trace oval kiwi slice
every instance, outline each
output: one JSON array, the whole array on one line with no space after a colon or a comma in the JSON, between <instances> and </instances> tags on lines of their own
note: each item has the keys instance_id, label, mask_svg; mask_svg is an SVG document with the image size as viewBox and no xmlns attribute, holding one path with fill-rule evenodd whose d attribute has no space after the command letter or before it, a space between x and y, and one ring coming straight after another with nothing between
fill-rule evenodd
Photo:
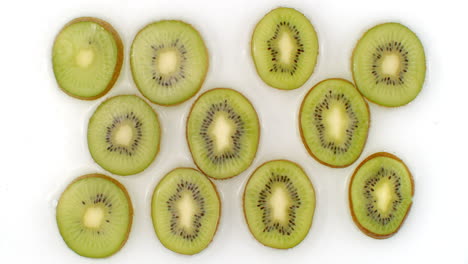
<instances>
[{"instance_id":1,"label":"oval kiwi slice","mask_svg":"<svg viewBox=\"0 0 468 264\"><path fill-rule=\"evenodd\" d=\"M102 167L110 172L120 175L129 175L139 173L148 167L155 158L159 150L161 132L157 115L153 109L145 101L134 95L121 95L109 99L103 102L96 110L89 121L87 137L89 150L94 160Z\"/></svg>"},{"instance_id":2,"label":"oval kiwi slice","mask_svg":"<svg viewBox=\"0 0 468 264\"><path fill-rule=\"evenodd\" d=\"M110 256L120 250L127 240L132 225L133 211L130 198L125 188L117 181L107 176L99 174L89 174L75 179L66 189L60 197L56 210L56 220L61 235L68 247L81 256L96 258L102 258Z\"/></svg>"},{"instance_id":3,"label":"oval kiwi slice","mask_svg":"<svg viewBox=\"0 0 468 264\"><path fill-rule=\"evenodd\" d=\"M211 177L218 179L225 179L237 175L249 167L256 155L259 140L260 128L256 111L248 99L238 92L231 89L221 88L217 88L206 92L199 97L193 105L187 120L187 138L189 147L193 158L197 166L206 174Z\"/></svg>"},{"instance_id":4,"label":"oval kiwi slice","mask_svg":"<svg viewBox=\"0 0 468 264\"><path fill-rule=\"evenodd\" d=\"M349 187L349 204L353 220L363 233L371 237L380 239L387 238L395 234L399 229L403 223L412 205L412 198L414 194L414 182L411 173L405 164L397 157L389 153L382 152L373 154L364 160L356 169L351 179Z\"/></svg>"},{"instance_id":5,"label":"oval kiwi slice","mask_svg":"<svg viewBox=\"0 0 468 264\"><path fill-rule=\"evenodd\" d=\"M192 97L200 88L205 78L208 67L208 55L206 47L203 40L198 31L188 24L181 21L171 20L165 20L150 24L143 28L136 36L132 44L130 57L131 67L133 78L138 88L144 96L156 104L165 105L174 105L182 102Z\"/></svg>"},{"instance_id":6,"label":"oval kiwi slice","mask_svg":"<svg viewBox=\"0 0 468 264\"><path fill-rule=\"evenodd\" d=\"M260 166L251 176L248 181L244 191L243 203L245 216L250 231L259 242L270 247L282 249L292 248L301 242L307 235L311 226L315 209L315 192L312 184L308 177L299 165L290 161L284 160L274 160L266 163Z\"/></svg>"},{"instance_id":7,"label":"oval kiwi slice","mask_svg":"<svg viewBox=\"0 0 468 264\"><path fill-rule=\"evenodd\" d=\"M159 183L156 187L152 199L152 218L155 231L162 244L167 248L178 253L192 255L198 253L207 247L212 240L216 232L220 216L221 208L221 203L215 185L204 175L195 169L187 168L177 168L167 174Z\"/></svg>"},{"instance_id":8,"label":"oval kiwi slice","mask_svg":"<svg viewBox=\"0 0 468 264\"><path fill-rule=\"evenodd\" d=\"M251 49L252 55L256 68L258 74L265 83L275 88L288 90L297 88L303 85L309 78L314 70L317 60L319 46L316 32L310 21L301 13L294 9L281 7L273 10L263 17L257 25L254 31L251 42Z\"/></svg>"},{"instance_id":9,"label":"oval kiwi slice","mask_svg":"<svg viewBox=\"0 0 468 264\"><path fill-rule=\"evenodd\" d=\"M88 17L82 17L71 21L63 28L57 36L54 43L52 53L52 58L53 70L59 87L65 92L71 96L81 99L92 100L100 97L107 93L113 86L119 76L122 64L123 56L123 47L122 42L118 34L111 25L104 21L96 18Z\"/></svg>"},{"instance_id":10,"label":"oval kiwi slice","mask_svg":"<svg viewBox=\"0 0 468 264\"><path fill-rule=\"evenodd\" d=\"M353 163L360 155L366 143L370 121L370 115L367 104L351 82L341 79L328 79L319 83L310 90L304 99L299 115L301 136L306 147L310 154L318 161L330 167L346 167Z\"/></svg>"},{"instance_id":11,"label":"oval kiwi slice","mask_svg":"<svg viewBox=\"0 0 468 264\"><path fill-rule=\"evenodd\" d=\"M353 75L356 85L362 94L368 99L373 102L383 106L394 107L404 105L410 102L418 95L422 88L424 82L426 70L426 66L424 49L418 37L409 29L403 25L396 23L384 23L376 26L367 31L358 42L354 50L352 60L352 67Z\"/></svg>"}]
</instances>

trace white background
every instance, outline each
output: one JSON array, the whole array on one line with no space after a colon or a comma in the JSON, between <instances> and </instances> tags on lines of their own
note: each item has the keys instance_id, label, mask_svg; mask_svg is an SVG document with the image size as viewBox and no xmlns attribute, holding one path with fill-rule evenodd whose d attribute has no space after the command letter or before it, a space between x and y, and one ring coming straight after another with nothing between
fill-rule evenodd
<instances>
[{"instance_id":1,"label":"white background","mask_svg":"<svg viewBox=\"0 0 468 264\"><path fill-rule=\"evenodd\" d=\"M0 181L0 263L166 263L411 263L468 263L468 184L467 81L467 10L462 1L355 0L351 1L275 1L267 0L197 1L159 0L139 1L65 1L61 0L21 1L3 1L0 11L0 74L1 78L0 129L1 172ZM262 127L262 132L258 154L252 166L242 174L230 180L216 182L223 204L223 213L218 231L211 245L203 252L192 257L179 255L163 247L153 232L150 215L150 197L156 183L170 170L179 166L194 166L184 137L187 112L194 99L175 107L153 106L160 116L163 130L161 151L154 163L143 173L126 177L114 176L128 188L135 208L134 224L127 244L115 255L103 261L82 258L66 247L58 232L55 220L55 204L62 190L72 179L83 174L97 172L110 175L93 162L87 149L86 136L87 119L101 101L113 95L130 93L139 94L130 76L128 54L132 39L138 30L148 23L161 19L182 19L194 25L204 38L210 54L210 68L202 91L216 87L230 87L244 93L257 109ZM427 57L427 78L424 88L416 100L404 107L389 109L370 104L372 122L367 144L359 161L345 169L332 169L319 164L307 154L298 133L297 112L304 95L316 82L333 77L351 79L350 60L352 49L363 32L375 24L388 21L402 22L417 33L424 45ZM263 162L279 158L291 159L303 166L317 189L317 207L313 225L306 239L293 250L276 250L262 246L250 234L243 218L241 196L246 180L253 170ZM89 102L71 98L58 89L51 70L51 47L56 34L65 23L78 16L96 16L110 22L121 35L125 48L125 60L121 75L115 86L104 98ZM366 156L379 151L388 151L402 158L414 174L416 189L413 207L405 224L397 235L387 240L375 240L362 234L352 222L347 205L347 185L353 170ZM303 87L293 91L280 91L267 87L256 74L249 52L249 40L256 22L271 9L281 5L296 8L309 17L318 32L320 53L315 73Z\"/></svg>"}]
</instances>

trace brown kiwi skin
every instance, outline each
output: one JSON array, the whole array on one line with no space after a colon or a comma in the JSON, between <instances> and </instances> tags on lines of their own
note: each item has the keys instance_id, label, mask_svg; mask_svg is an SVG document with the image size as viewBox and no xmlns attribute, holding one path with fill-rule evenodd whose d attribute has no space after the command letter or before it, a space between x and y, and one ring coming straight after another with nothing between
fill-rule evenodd
<instances>
[{"instance_id":1,"label":"brown kiwi skin","mask_svg":"<svg viewBox=\"0 0 468 264\"><path fill-rule=\"evenodd\" d=\"M352 85L355 89L359 91L354 84L349 81L345 79L339 78L330 78L321 81L316 84L307 92L302 101L299 112L299 128L301 137L303 144L307 150L308 152L315 160L324 165L333 168L344 168L349 166L355 162L361 155L367 142L369 132L371 123L370 112L368 104L364 97L359 93L362 97L366 107L369 116L368 129L368 133L367 133L364 145L361 151L358 156L354 160L347 164L340 166L329 164L317 158L313 153L306 142L303 130L300 122L302 115L302 108L304 107L305 99L312 91L313 89L323 82L330 80L335 80L344 81Z\"/></svg>"},{"instance_id":2,"label":"brown kiwi skin","mask_svg":"<svg viewBox=\"0 0 468 264\"><path fill-rule=\"evenodd\" d=\"M414 198L414 180L412 175L406 164L402 160L396 156L390 153L384 152L379 152L371 155L361 162L355 170L350 180L348 192L349 208L354 222L363 233L370 237L377 239L384 239L392 237L393 235L397 233L405 221L412 206L412 201L409 206L404 217L401 222L399 227L393 232L388 234L377 234L372 232L361 225L358 220L353 210L353 205L351 197L351 193L352 185L354 178L356 174L363 165L368 161L374 158L381 157L385 157L393 159L403 164L409 175L411 183L411 193Z\"/></svg>"},{"instance_id":3,"label":"brown kiwi skin","mask_svg":"<svg viewBox=\"0 0 468 264\"><path fill-rule=\"evenodd\" d=\"M406 26L400 23L396 22L384 22L386 23L381 23L374 26L370 28L364 32L356 43L354 47L350 61L350 67L352 74L353 80L356 84L355 86L356 88L363 98L377 105L388 108L395 108L404 106L415 100L416 98L410 101L405 104L398 106L389 106L381 104L370 99L366 97L362 94L360 90L357 86L355 75L353 68L353 62L356 49L357 46L364 36L372 29L376 26L391 23L396 23L406 27ZM425 80L421 85L424 86L424 85ZM409 31L411 31L417 36L412 30ZM426 66L426 70L427 72L427 68Z\"/></svg>"},{"instance_id":4,"label":"brown kiwi skin","mask_svg":"<svg viewBox=\"0 0 468 264\"><path fill-rule=\"evenodd\" d=\"M242 204L245 222L248 227L250 233L254 238L257 241L263 245L267 247L272 248L271 246L267 245L256 239L254 235L253 234L251 227L249 226L246 214L245 205L246 188L252 177L257 171L260 168L266 164L271 162L280 161L289 162L294 164L300 168L302 170L309 180L311 186L314 192L315 204L317 204L317 197L314 185L305 171L302 166L301 166L297 163L289 160L283 159L277 159L275 160L270 160L265 162L260 165L250 174L249 178L244 187L244 190L242 198ZM304 240L307 236L313 224L313 217L312 220L311 225L304 237ZM274 248L276 249L285 250L290 249L290 248ZM313 210L313 215L315 215L316 205ZM290 247L292 248L296 246L302 242L301 240L300 242L292 247Z\"/></svg>"},{"instance_id":5,"label":"brown kiwi skin","mask_svg":"<svg viewBox=\"0 0 468 264\"><path fill-rule=\"evenodd\" d=\"M87 174L79 177L73 180L66 188L62 193L62 195L66 191L76 182L83 179L90 178L100 178L111 181L113 183L119 187L123 192L127 199L129 208L129 220L128 229L126 233L126 235L119 248L113 253L109 255L97 258L106 258L111 256L119 252L126 243L128 239L129 235L131 231L133 220L133 212L134 214L132 202L128 193L126 189L121 183L114 179L108 176L102 174L96 173L92 173L94 174ZM84 256L77 253L79 255L84 257L88 256ZM58 222L58 219L55 220ZM59 198L59 202L60 204L60 200ZM59 231L60 233L60 228ZM72 250L75 252L73 249Z\"/></svg>"},{"instance_id":6,"label":"brown kiwi skin","mask_svg":"<svg viewBox=\"0 0 468 264\"><path fill-rule=\"evenodd\" d=\"M130 57L131 55L131 51L133 48L133 43L138 35L145 29L150 26L156 23L166 21L168 22L172 21L181 22L187 25L197 32L200 37L203 41L205 49L207 56L207 62L205 74L202 79L200 86L192 95L184 100L181 101L173 104L168 104L158 103L153 101L149 98L144 95L134 78L135 74L131 61L130 59L130 67L132 74L132 78L135 85L141 94L148 100L153 103L157 105L169 107L167 106L177 106L184 103L194 97L200 90L204 83L210 67L210 54L205 41L203 37L200 33L193 25L181 20L158 20L160 21L155 21L148 24L139 30L135 36L132 42L130 53Z\"/></svg>"},{"instance_id":7,"label":"brown kiwi skin","mask_svg":"<svg viewBox=\"0 0 468 264\"><path fill-rule=\"evenodd\" d=\"M188 138L188 121L193 109L195 105L202 96L207 93L211 91L218 90L229 90L234 91L238 93L251 104L256 114L256 118L258 125L259 142L258 142L256 151L254 155L254 159L251 161L246 170L251 166L257 155L258 151L258 146L260 142L261 132L261 128L257 111L249 99L246 97L240 92L230 88L213 88L202 93L195 101L192 105L186 120L186 139L189 150L193 158L193 153L190 147L189 141ZM216 178L209 175L202 170L194 160L194 163L201 172L211 178L215 180L227 180L232 178L244 172L245 170L237 174L230 177L222 178Z\"/></svg>"},{"instance_id":8,"label":"brown kiwi skin","mask_svg":"<svg viewBox=\"0 0 468 264\"><path fill-rule=\"evenodd\" d=\"M160 121L158 114L153 108L146 100L135 94L125 94L121 95L118 95L110 97L105 100L99 104L97 108L95 109L94 110L91 116L88 120L88 126L86 131L88 131L89 123L90 120L92 116L102 104L116 97L123 96L132 95L137 97L143 101L152 109L155 114L157 120L157 124L160 132L159 139L158 149L157 149L154 157L147 167L140 172L136 173L137 174L142 172L146 170L154 161L158 155L160 151L162 142L161 138L163 133ZM94 159L89 148L89 143L88 146L88 150L94 162L102 168ZM112 173L114 174L116 175L123 176L136 175L134 174L127 174L123 175ZM88 142L88 132L86 132L86 139ZM113 172L108 172L111 173Z\"/></svg>"},{"instance_id":9,"label":"brown kiwi skin","mask_svg":"<svg viewBox=\"0 0 468 264\"><path fill-rule=\"evenodd\" d=\"M297 9L283 6L279 6L271 10L260 19L255 26L251 34L250 43L250 49L251 55L257 75L262 81L264 83L270 87L283 91L288 91L295 90L302 87L310 78L314 73L317 67L319 55L320 55L320 44L318 47L316 57L317 55L316 65L314 65L314 68L309 77L301 85L296 88L292 89L284 89L272 86L266 83L260 76L257 69L253 54L253 44L252 46L254 33L260 21L266 16L277 9L282 8L288 8L296 10L309 20L314 30L314 32L318 40L318 35L314 26L311 21L305 14L298 10Z\"/></svg>"},{"instance_id":10,"label":"brown kiwi skin","mask_svg":"<svg viewBox=\"0 0 468 264\"><path fill-rule=\"evenodd\" d=\"M84 97L72 94L62 88L58 82L57 83L62 91L72 97L83 100L94 100L99 98L107 94L114 85L118 78L120 74L122 66L124 54L123 53L123 44L121 39L118 33L111 24L105 21L98 18L90 17L81 17L74 19L66 24L57 35L54 41L54 44L58 36L64 30L69 26L76 23L81 22L93 22L101 26L107 31L111 33L116 43L117 49L117 58L115 67L113 75L107 86L105 90L99 94L91 97Z\"/></svg>"},{"instance_id":11,"label":"brown kiwi skin","mask_svg":"<svg viewBox=\"0 0 468 264\"><path fill-rule=\"evenodd\" d=\"M203 248L200 252L193 254L185 254L176 252L176 253L184 255L195 255L201 252L207 248L210 245L214 238L217 232L219 225L220 220L222 216L222 201L216 186L207 175L203 173L203 172L193 168L187 167L177 167L169 172L165 174L165 175L158 183L154 189L153 194L151 197L151 207L150 211L151 217L152 219L153 205L153 200L157 188L163 179L169 174L178 169L187 169L195 171L200 173L206 177L213 187L219 201L219 215L214 234L211 240L204 249ZM156 232L154 232L156 236L157 238L157 236ZM162 242L160 243L164 245Z\"/></svg>"}]
</instances>

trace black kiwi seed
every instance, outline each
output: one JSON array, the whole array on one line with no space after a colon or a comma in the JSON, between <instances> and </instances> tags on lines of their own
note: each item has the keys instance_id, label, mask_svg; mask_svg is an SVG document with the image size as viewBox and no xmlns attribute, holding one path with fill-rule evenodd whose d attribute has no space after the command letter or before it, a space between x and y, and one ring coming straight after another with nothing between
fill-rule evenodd
<instances>
[{"instance_id":1,"label":"black kiwi seed","mask_svg":"<svg viewBox=\"0 0 468 264\"><path fill-rule=\"evenodd\" d=\"M322 147L330 149L336 154L344 153L348 151L351 145L355 129L358 127L359 121L355 113L352 108L350 100L342 93L333 93L330 89L329 92L325 95L323 101L316 106L314 113L314 120L315 126L319 134L319 139ZM323 120L322 115L324 110L329 109L329 105L332 100L337 101L341 101L345 108L348 115L350 119L350 123L346 131L346 139L343 144L338 145L332 141L327 141L325 138L325 126L322 122Z\"/></svg>"},{"instance_id":2,"label":"black kiwi seed","mask_svg":"<svg viewBox=\"0 0 468 264\"><path fill-rule=\"evenodd\" d=\"M269 181L265 185L263 190L259 193L259 197L257 202L257 206L263 211L262 217L262 221L265 227L262 232L268 232L277 231L283 235L290 235L295 228L296 224L295 222L296 218L296 209L300 208L301 204L301 201L296 188L288 176L276 174L272 172ZM292 200L292 205L289 207L288 214L290 218L286 226L277 222L273 222L270 217L271 211L271 207L266 204L270 195L272 194L271 189L273 184L278 183L283 184L285 188L289 193Z\"/></svg>"},{"instance_id":3,"label":"black kiwi seed","mask_svg":"<svg viewBox=\"0 0 468 264\"><path fill-rule=\"evenodd\" d=\"M236 113L232 107L228 104L227 100L223 100L225 101L217 104L212 104L208 111L207 111L204 119L199 133L203 140L204 140L208 155L208 157L213 163L217 164L221 164L226 160L231 159L238 158L241 150L241 145L240 139L244 133L244 123L240 115ZM213 142L208 133L208 129L213 121L213 118L215 114L222 111L228 114L228 119L233 121L236 127L236 131L232 136L233 147L230 151L217 155L215 154Z\"/></svg>"},{"instance_id":4,"label":"black kiwi seed","mask_svg":"<svg viewBox=\"0 0 468 264\"><path fill-rule=\"evenodd\" d=\"M106 133L105 140L108 145L106 149L111 152L118 152L121 154L125 154L129 156L134 155L137 149L142 136L142 127L143 123L139 119L133 112L128 113L130 114L125 114L120 116L114 117L113 121L111 125L106 127ZM114 129L121 123L126 120L130 120L133 124L133 128L136 130L135 137L132 144L128 147L120 145L114 144L112 141L112 134Z\"/></svg>"}]
</instances>

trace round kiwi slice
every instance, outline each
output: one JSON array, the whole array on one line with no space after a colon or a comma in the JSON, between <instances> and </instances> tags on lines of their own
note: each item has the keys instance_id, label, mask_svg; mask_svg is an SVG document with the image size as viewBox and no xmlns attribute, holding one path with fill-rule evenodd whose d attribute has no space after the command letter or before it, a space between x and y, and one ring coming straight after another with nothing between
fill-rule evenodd
<instances>
[{"instance_id":1,"label":"round kiwi slice","mask_svg":"<svg viewBox=\"0 0 468 264\"><path fill-rule=\"evenodd\" d=\"M144 96L156 104L165 105L174 105L182 102L194 96L201 86L204 81L208 68L208 54L203 40L198 31L188 24L181 21L171 20L164 20L150 24L145 27L136 35L131 48L130 61L133 78L138 88Z\"/></svg>"},{"instance_id":2,"label":"round kiwi slice","mask_svg":"<svg viewBox=\"0 0 468 264\"><path fill-rule=\"evenodd\" d=\"M215 186L205 175L194 169L188 168L177 168L168 173L159 183L156 187L152 199L152 218L155 231L162 244L167 248L175 252L183 254L192 255L198 253L207 247L212 240L216 232L220 218L221 208L221 203Z\"/></svg>"},{"instance_id":3,"label":"round kiwi slice","mask_svg":"<svg viewBox=\"0 0 468 264\"><path fill-rule=\"evenodd\" d=\"M389 153L382 152L373 154L364 160L356 169L351 179L349 187L349 204L353 220L363 233L371 237L380 239L387 238L395 234L399 229L403 223L412 205L412 198L414 194L414 182L411 173L405 164L397 157Z\"/></svg>"},{"instance_id":4,"label":"round kiwi slice","mask_svg":"<svg viewBox=\"0 0 468 264\"><path fill-rule=\"evenodd\" d=\"M256 111L248 99L238 92L231 89L221 88L217 88L206 92L199 97L192 106L187 122L187 130L186 134L190 150L193 158L199 169L209 176L218 179L226 179L237 175L249 167L255 157L258 146L260 130L259 122Z\"/></svg>"},{"instance_id":5,"label":"round kiwi slice","mask_svg":"<svg viewBox=\"0 0 468 264\"><path fill-rule=\"evenodd\" d=\"M314 214L316 201L314 187L306 174L298 164L285 160L274 160L261 165L251 176L248 181L244 191L243 204L245 216L250 231L259 242L270 247L282 249L292 248L301 242L307 235L311 226Z\"/></svg>"},{"instance_id":6,"label":"round kiwi slice","mask_svg":"<svg viewBox=\"0 0 468 264\"><path fill-rule=\"evenodd\" d=\"M308 93L303 101L299 115L301 136L305 145L311 156L321 163L331 167L346 167L353 163L360 155L367 140L368 131L370 122L370 115L367 103L359 93L352 83L342 79L327 79L314 86Z\"/></svg>"},{"instance_id":7,"label":"round kiwi slice","mask_svg":"<svg viewBox=\"0 0 468 264\"><path fill-rule=\"evenodd\" d=\"M275 88L288 90L295 89L303 85L309 78L313 72L317 61L318 51L319 46L316 32L312 24L303 14L292 8L287 8L281 7L271 11L260 20L254 31L251 42L251 51L257 72L263 81L270 86Z\"/></svg>"},{"instance_id":8,"label":"round kiwi slice","mask_svg":"<svg viewBox=\"0 0 468 264\"><path fill-rule=\"evenodd\" d=\"M357 87L364 96L371 101L380 105L391 107L401 106L410 102L418 95L422 88L425 79L426 67L424 48L416 35L409 29L403 25L396 23L384 23L376 26L367 31L358 42L354 50L352 58L352 69L355 82Z\"/></svg>"},{"instance_id":9,"label":"round kiwi slice","mask_svg":"<svg viewBox=\"0 0 468 264\"><path fill-rule=\"evenodd\" d=\"M148 167L155 158L159 150L161 132L157 115L153 109L145 101L138 97L133 95L119 95L111 98L103 102L96 110L89 121L87 137L89 150L94 160L102 167L110 172L120 175L129 175L139 173Z\"/></svg>"},{"instance_id":10,"label":"round kiwi slice","mask_svg":"<svg viewBox=\"0 0 468 264\"><path fill-rule=\"evenodd\" d=\"M56 209L56 220L61 236L70 249L82 256L96 258L102 258L110 256L120 250L127 240L132 225L133 211L130 198L125 188L117 181L107 176L99 174L89 174L75 179L66 189L61 196Z\"/></svg>"},{"instance_id":11,"label":"round kiwi slice","mask_svg":"<svg viewBox=\"0 0 468 264\"><path fill-rule=\"evenodd\" d=\"M110 24L100 19L89 17L82 17L73 20L64 26L57 36L54 43L52 53L52 61L55 77L60 88L69 95L81 99L90 100L98 98L104 95L112 88L118 77L122 66L123 56L123 47L122 42L118 34Z\"/></svg>"}]
</instances>

